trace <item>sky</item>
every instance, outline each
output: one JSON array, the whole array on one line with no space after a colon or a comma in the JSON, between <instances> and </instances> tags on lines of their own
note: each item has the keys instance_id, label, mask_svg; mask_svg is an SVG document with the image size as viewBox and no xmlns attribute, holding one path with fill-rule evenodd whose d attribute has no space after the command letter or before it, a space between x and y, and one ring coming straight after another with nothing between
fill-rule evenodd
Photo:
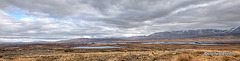
<instances>
[{"instance_id":1,"label":"sky","mask_svg":"<svg viewBox=\"0 0 240 61\"><path fill-rule=\"evenodd\" d=\"M116 37L129 37L134 36L149 35L156 32L172 31L183 30L208 29L227 29L240 26L240 0L26 0L22 1L18 0L0 0L0 42L19 42L42 41L55 41L71 39L78 38L93 38Z\"/></svg>"}]
</instances>

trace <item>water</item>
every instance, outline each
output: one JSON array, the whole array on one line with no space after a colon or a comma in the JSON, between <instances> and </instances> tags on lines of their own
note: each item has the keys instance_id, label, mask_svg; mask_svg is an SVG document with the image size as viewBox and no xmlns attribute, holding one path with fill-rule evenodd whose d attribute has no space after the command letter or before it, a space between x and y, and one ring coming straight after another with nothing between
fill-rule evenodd
<instances>
[{"instance_id":1,"label":"water","mask_svg":"<svg viewBox=\"0 0 240 61\"><path fill-rule=\"evenodd\" d=\"M16 49L20 47L18 47L8 47L8 49Z\"/></svg>"},{"instance_id":2,"label":"water","mask_svg":"<svg viewBox=\"0 0 240 61\"><path fill-rule=\"evenodd\" d=\"M140 44L189 44L202 45L222 45L224 44L220 44L212 42L129 42L115 43L114 42L108 43L100 42L96 42L94 43L86 43L89 44L137 44L135 43Z\"/></svg>"},{"instance_id":3,"label":"water","mask_svg":"<svg viewBox=\"0 0 240 61\"><path fill-rule=\"evenodd\" d=\"M202 45L229 45L227 44L219 44L212 42L145 42L141 44L189 44Z\"/></svg>"},{"instance_id":4,"label":"water","mask_svg":"<svg viewBox=\"0 0 240 61\"><path fill-rule=\"evenodd\" d=\"M95 42L93 43L86 43L89 44L128 44L126 43L109 43L99 42Z\"/></svg>"},{"instance_id":5,"label":"water","mask_svg":"<svg viewBox=\"0 0 240 61\"><path fill-rule=\"evenodd\" d=\"M141 44L165 44L165 42L144 42Z\"/></svg>"},{"instance_id":6,"label":"water","mask_svg":"<svg viewBox=\"0 0 240 61\"><path fill-rule=\"evenodd\" d=\"M198 44L195 42L143 42L145 43L141 43L144 44Z\"/></svg>"},{"instance_id":7,"label":"water","mask_svg":"<svg viewBox=\"0 0 240 61\"><path fill-rule=\"evenodd\" d=\"M228 44L197 44L200 45L230 45Z\"/></svg>"},{"instance_id":8,"label":"water","mask_svg":"<svg viewBox=\"0 0 240 61\"><path fill-rule=\"evenodd\" d=\"M113 48L123 48L125 47L117 46L82 46L78 47L71 47L74 49L100 49Z\"/></svg>"}]
</instances>

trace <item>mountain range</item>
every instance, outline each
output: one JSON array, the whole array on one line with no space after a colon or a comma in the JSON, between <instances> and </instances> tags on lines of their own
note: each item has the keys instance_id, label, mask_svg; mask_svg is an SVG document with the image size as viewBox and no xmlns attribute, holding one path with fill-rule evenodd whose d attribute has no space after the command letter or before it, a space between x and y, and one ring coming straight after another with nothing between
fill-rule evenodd
<instances>
[{"instance_id":1,"label":"mountain range","mask_svg":"<svg viewBox=\"0 0 240 61\"><path fill-rule=\"evenodd\" d=\"M194 37L203 36L212 35L227 34L239 34L240 32L240 27L235 27L237 28L233 28L226 30L210 29L204 29L192 30L176 31L175 31L159 32L151 34L147 36L130 37L127 39L132 40L145 40L160 39L170 39L185 38Z\"/></svg>"},{"instance_id":2,"label":"mountain range","mask_svg":"<svg viewBox=\"0 0 240 61\"><path fill-rule=\"evenodd\" d=\"M208 39L210 37L217 39L222 38L228 37L229 40L230 39L232 38L229 38L229 36L238 36L234 38L239 38L240 36L240 27L235 27L237 28L226 29L228 30L211 29L204 29L192 30L176 31L159 32L155 33L145 36L140 36L130 37L114 38L83 38L67 40L61 41L57 41L60 43L81 43L86 42L86 43L90 42L107 41L107 42L118 41L136 41L147 40L151 40L168 39L175 39L192 38L196 38L200 39L198 38L204 39L204 38Z\"/></svg>"},{"instance_id":3,"label":"mountain range","mask_svg":"<svg viewBox=\"0 0 240 61\"><path fill-rule=\"evenodd\" d=\"M139 36L129 37L113 38L83 38L73 39L67 40L57 41L57 43L84 43L104 41L105 42L122 41L138 41L151 40L168 39L174 39L191 38L198 38L198 40L200 36L201 39L212 37L212 38L216 38L216 39L220 38L219 36L221 36L221 38L223 38L228 37L229 40L230 39L229 36L234 36L235 38L239 38L240 40L240 26L238 27L225 30L213 29L206 29L190 30L177 31L173 31L159 32L155 33L145 36ZM35 41L31 42L16 42L19 43L32 43L47 42L45 41ZM4 43L5 42L0 42L0 43Z\"/></svg>"}]
</instances>

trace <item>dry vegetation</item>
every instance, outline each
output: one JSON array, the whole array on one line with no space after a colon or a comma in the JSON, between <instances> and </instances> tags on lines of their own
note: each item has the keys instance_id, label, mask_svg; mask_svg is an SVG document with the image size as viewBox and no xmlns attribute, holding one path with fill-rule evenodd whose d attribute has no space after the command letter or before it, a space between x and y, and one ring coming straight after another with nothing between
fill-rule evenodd
<instances>
[{"instance_id":1,"label":"dry vegetation","mask_svg":"<svg viewBox=\"0 0 240 61\"><path fill-rule=\"evenodd\" d=\"M126 46L126 48L103 49L69 49L69 47L80 46L82 45L67 45L61 47L57 46L55 48L51 47L46 48L48 47L41 48L43 47L36 47L39 46L47 46L44 44L40 44L34 45L36 44L30 44L33 46L30 48L23 48L30 45L25 45L23 46L19 45L20 48L15 49L11 49L1 48L0 51L0 61L239 61L240 59L240 54L239 49L240 45L200 45L170 44L157 44L153 45L149 44L133 44L107 45L110 46ZM204 52L231 52L235 53L235 55L223 56L225 55L218 56L204 55ZM86 45L89 46L106 46L104 45L99 45L93 44L95 45Z\"/></svg>"},{"instance_id":2,"label":"dry vegetation","mask_svg":"<svg viewBox=\"0 0 240 61\"><path fill-rule=\"evenodd\" d=\"M66 54L48 55L37 55L27 56L23 56L16 58L10 59L6 59L2 58L1 60L14 61L239 61L240 59L239 54L234 55L230 56L207 56L203 54L205 52L203 51L164 51L166 52L160 51L143 51L145 52L139 51L135 51L137 52L100 52L82 53L70 53ZM235 53L239 53L240 52L234 51Z\"/></svg>"}]
</instances>

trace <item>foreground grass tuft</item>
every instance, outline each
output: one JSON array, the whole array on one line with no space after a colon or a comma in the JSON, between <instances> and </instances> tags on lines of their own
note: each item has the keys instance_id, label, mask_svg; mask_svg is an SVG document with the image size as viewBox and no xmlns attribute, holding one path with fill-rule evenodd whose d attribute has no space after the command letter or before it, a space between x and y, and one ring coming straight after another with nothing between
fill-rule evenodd
<instances>
[{"instance_id":1,"label":"foreground grass tuft","mask_svg":"<svg viewBox=\"0 0 240 61\"><path fill-rule=\"evenodd\" d=\"M192 61L192 59L193 57L187 54L183 54L185 55L180 55L178 56L176 61Z\"/></svg>"}]
</instances>

